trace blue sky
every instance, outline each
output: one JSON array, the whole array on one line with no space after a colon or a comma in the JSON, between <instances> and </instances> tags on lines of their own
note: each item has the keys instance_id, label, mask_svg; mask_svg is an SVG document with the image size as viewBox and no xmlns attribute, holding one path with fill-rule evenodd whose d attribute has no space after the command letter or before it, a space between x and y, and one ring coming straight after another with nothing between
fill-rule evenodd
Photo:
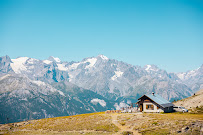
<instances>
[{"instance_id":1,"label":"blue sky","mask_svg":"<svg viewBox=\"0 0 203 135\"><path fill-rule=\"evenodd\" d=\"M62 61L79 61L86 57L96 56L102 54L110 58L120 60L130 64L143 66L147 64L154 64L161 68L171 72L176 72L185 71L198 68L203 64L203 57L202 53L203 47L203 2L200 0L150 0L0 0L0 56L9 55L12 59L21 56L26 56L39 59L45 59L51 56L59 57Z\"/></svg>"}]
</instances>

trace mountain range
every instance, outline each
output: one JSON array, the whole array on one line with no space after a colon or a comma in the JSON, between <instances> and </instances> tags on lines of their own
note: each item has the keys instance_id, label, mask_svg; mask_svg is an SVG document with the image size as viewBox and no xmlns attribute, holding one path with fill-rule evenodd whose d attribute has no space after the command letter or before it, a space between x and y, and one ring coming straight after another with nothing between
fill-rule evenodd
<instances>
[{"instance_id":1,"label":"mountain range","mask_svg":"<svg viewBox=\"0 0 203 135\"><path fill-rule=\"evenodd\" d=\"M155 65L147 65L143 67L133 65L120 61L110 59L103 55L97 55L99 56L86 58L79 62L66 62L62 61L58 58L51 56L47 60L42 60L26 57L19 57L15 59L11 59L7 56L0 57L0 123L21 121L28 119L35 119L52 117L70 115L100 111L104 111L108 109L118 109L120 108L136 102L138 98L144 94L154 92L171 101L188 97L197 91L203 88L203 65L197 69L186 72L176 73L171 73L159 68Z\"/></svg>"}]
</instances>

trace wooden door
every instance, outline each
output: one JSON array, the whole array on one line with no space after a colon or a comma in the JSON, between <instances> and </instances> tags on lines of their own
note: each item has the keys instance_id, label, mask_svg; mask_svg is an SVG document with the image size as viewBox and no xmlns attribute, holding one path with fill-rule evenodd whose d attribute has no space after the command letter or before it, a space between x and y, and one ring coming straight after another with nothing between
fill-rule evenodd
<instances>
[{"instance_id":1,"label":"wooden door","mask_svg":"<svg viewBox=\"0 0 203 135\"><path fill-rule=\"evenodd\" d=\"M141 104L140 107L140 112L144 111L143 110L143 104Z\"/></svg>"}]
</instances>

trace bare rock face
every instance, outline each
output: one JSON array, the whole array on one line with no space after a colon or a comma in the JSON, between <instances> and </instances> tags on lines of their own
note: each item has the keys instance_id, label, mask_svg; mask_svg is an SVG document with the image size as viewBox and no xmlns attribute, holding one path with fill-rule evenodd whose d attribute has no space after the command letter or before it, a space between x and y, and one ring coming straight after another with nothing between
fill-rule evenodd
<instances>
[{"instance_id":1,"label":"bare rock face","mask_svg":"<svg viewBox=\"0 0 203 135\"><path fill-rule=\"evenodd\" d=\"M5 57L0 57L0 75L4 73L4 74L7 73L14 73L10 65L11 61L11 60L9 56L3 56Z\"/></svg>"},{"instance_id":2,"label":"bare rock face","mask_svg":"<svg viewBox=\"0 0 203 135\"><path fill-rule=\"evenodd\" d=\"M191 86L190 79L194 79L197 77L189 77L190 73L184 73L185 77L181 74L168 73L164 70L160 69L155 65L147 65L143 67L138 66L134 66L117 60L110 59L103 55L98 55L100 56L94 57L86 58L79 62L63 62L58 58L51 56L46 60L39 60L31 58L25 57L20 57L15 59L11 59L7 56L1 57L0 73L6 73L13 72L17 74L25 76L32 80L39 80L50 84L56 82L64 82L62 81L70 82L80 87L91 90L99 94L108 98L117 99L120 97L125 97L132 96L137 97L147 93L148 94L153 91L167 99L171 101L175 99L181 99L192 95L194 90L192 88L197 86L199 87L198 83L201 83L202 73L202 67L197 70L197 74L195 69L192 75L198 75L200 79L195 81L198 82Z\"/></svg>"},{"instance_id":3,"label":"bare rock face","mask_svg":"<svg viewBox=\"0 0 203 135\"><path fill-rule=\"evenodd\" d=\"M185 98L191 96L197 89L202 87L203 66L196 70L185 73L176 74L174 73L168 73L164 70L160 69L155 65L147 65L143 67L136 66L112 59L110 59L103 55L98 55L100 56L86 58L79 62L64 62L57 58L52 56L45 60L40 60L27 57L21 57L14 59L10 59L9 56L0 57L0 119L5 122L7 117L12 117L14 122L15 121L25 120L23 119L50 117L83 113L98 111L103 111L107 109L113 109L122 104L128 105L131 102L137 102L137 99L144 94L150 94L152 91L160 95L166 99L172 101ZM106 106L103 106L105 101Z\"/></svg>"},{"instance_id":4,"label":"bare rock face","mask_svg":"<svg viewBox=\"0 0 203 135\"><path fill-rule=\"evenodd\" d=\"M178 80L185 84L193 90L193 92L195 92L201 89L203 89L203 63L200 68L186 72L179 73L175 74L179 77L180 80Z\"/></svg>"},{"instance_id":5,"label":"bare rock face","mask_svg":"<svg viewBox=\"0 0 203 135\"><path fill-rule=\"evenodd\" d=\"M97 111L104 111L113 108L114 102L112 103L107 99L89 90L86 90L68 82L61 83L57 82L51 85L47 83L40 81L33 81L26 77L15 75L7 75L0 78L0 123L8 123L28 120L33 119L49 118L52 117L73 115L77 114L94 112ZM99 100L95 102L90 102L94 99Z\"/></svg>"}]
</instances>

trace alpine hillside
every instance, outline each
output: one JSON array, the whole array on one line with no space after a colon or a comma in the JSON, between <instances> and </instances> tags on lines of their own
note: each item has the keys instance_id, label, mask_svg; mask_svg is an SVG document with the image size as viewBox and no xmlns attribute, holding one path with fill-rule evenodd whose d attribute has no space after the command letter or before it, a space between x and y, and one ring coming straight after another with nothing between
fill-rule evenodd
<instances>
[{"instance_id":1,"label":"alpine hillside","mask_svg":"<svg viewBox=\"0 0 203 135\"><path fill-rule=\"evenodd\" d=\"M109 109L118 109L121 107L129 105L132 102L136 102L138 97L146 93L151 93L152 91L162 96L166 99L171 101L191 96L195 92L203 88L203 65L197 69L183 73L169 73L163 69L159 69L156 65L147 65L143 67L133 65L120 61L110 59L103 55L97 55L99 56L86 58L78 62L66 62L52 56L45 60L40 60L27 57L19 57L15 59L12 59L8 56L0 57L0 123L5 123L9 117L9 122L21 121L27 119L34 119L52 117L102 111Z\"/></svg>"}]
</instances>

